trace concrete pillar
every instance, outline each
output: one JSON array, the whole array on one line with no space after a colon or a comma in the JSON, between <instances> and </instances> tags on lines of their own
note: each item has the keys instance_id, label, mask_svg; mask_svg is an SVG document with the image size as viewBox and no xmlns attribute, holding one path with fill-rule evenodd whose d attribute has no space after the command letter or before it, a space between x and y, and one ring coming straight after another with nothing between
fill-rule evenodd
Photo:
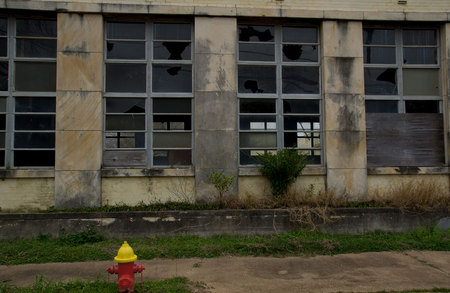
<instances>
[{"instance_id":1,"label":"concrete pillar","mask_svg":"<svg viewBox=\"0 0 450 293\"><path fill-rule=\"evenodd\" d=\"M68 13L58 13L57 74L56 126L55 165L55 208L67 208L97 206L101 205L101 178L100 174L102 155L102 99L103 69L103 20L101 15Z\"/></svg>"},{"instance_id":2,"label":"concrete pillar","mask_svg":"<svg viewBox=\"0 0 450 293\"><path fill-rule=\"evenodd\" d=\"M218 193L210 183L206 175L215 170L224 170L226 175L232 174L236 177L230 192L237 195L238 155L238 151L236 70L237 23L235 18L209 17L195 17L195 78L194 111L195 115L194 140L194 153L196 200L201 201L210 199Z\"/></svg>"},{"instance_id":3,"label":"concrete pillar","mask_svg":"<svg viewBox=\"0 0 450 293\"><path fill-rule=\"evenodd\" d=\"M324 106L324 122L325 156L327 172L327 189L337 196L346 196L350 199L356 199L366 195L367 191L366 129L365 122L364 82L363 59L362 23L357 21L323 21L322 26L322 63Z\"/></svg>"},{"instance_id":4,"label":"concrete pillar","mask_svg":"<svg viewBox=\"0 0 450 293\"><path fill-rule=\"evenodd\" d=\"M450 166L450 23L447 23L442 26L441 33L441 47L442 45L441 54L441 61L443 80L442 86L443 94L442 113L443 111L445 137L445 148L446 152L445 157L446 161ZM449 178L450 181L450 175Z\"/></svg>"}]
</instances>

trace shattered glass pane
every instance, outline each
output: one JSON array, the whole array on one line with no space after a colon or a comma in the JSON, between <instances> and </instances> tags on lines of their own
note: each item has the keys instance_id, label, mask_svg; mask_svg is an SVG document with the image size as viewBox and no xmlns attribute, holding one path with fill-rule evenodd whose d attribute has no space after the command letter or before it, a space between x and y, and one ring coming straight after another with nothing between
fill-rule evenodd
<instances>
[{"instance_id":1,"label":"shattered glass pane","mask_svg":"<svg viewBox=\"0 0 450 293\"><path fill-rule=\"evenodd\" d=\"M191 42L154 42L153 53L154 59L165 60L191 60Z\"/></svg>"},{"instance_id":2,"label":"shattered glass pane","mask_svg":"<svg viewBox=\"0 0 450 293\"><path fill-rule=\"evenodd\" d=\"M365 68L364 70L365 90L365 94L372 95L397 95L397 70L394 68L379 69L377 68Z\"/></svg>"},{"instance_id":3,"label":"shattered glass pane","mask_svg":"<svg viewBox=\"0 0 450 293\"><path fill-rule=\"evenodd\" d=\"M276 93L276 66L255 66L239 65L238 68L238 88L240 93Z\"/></svg>"},{"instance_id":4,"label":"shattered glass pane","mask_svg":"<svg viewBox=\"0 0 450 293\"><path fill-rule=\"evenodd\" d=\"M239 41L246 41L265 42L274 41L274 27L272 26L249 25L239 25Z\"/></svg>"},{"instance_id":5,"label":"shattered glass pane","mask_svg":"<svg viewBox=\"0 0 450 293\"><path fill-rule=\"evenodd\" d=\"M192 92L192 69L191 65L153 65L153 75L152 79L153 83L153 92Z\"/></svg>"},{"instance_id":6,"label":"shattered glass pane","mask_svg":"<svg viewBox=\"0 0 450 293\"><path fill-rule=\"evenodd\" d=\"M300 45L286 44L284 45L283 46L283 61L286 62L317 62L318 60L318 46L310 45Z\"/></svg>"}]
</instances>

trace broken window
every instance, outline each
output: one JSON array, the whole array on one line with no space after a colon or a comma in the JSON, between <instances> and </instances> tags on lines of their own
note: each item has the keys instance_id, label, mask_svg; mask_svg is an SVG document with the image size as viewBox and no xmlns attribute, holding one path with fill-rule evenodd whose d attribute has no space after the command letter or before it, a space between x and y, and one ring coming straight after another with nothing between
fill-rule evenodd
<instances>
[{"instance_id":1,"label":"broken window","mask_svg":"<svg viewBox=\"0 0 450 293\"><path fill-rule=\"evenodd\" d=\"M367 132L367 144L368 164L374 166L400 166L404 165L427 166L441 164L444 159L443 145L442 100L441 95L438 52L439 46L438 29L410 28L370 28L364 28L364 54L365 70L364 75L365 81Z\"/></svg>"},{"instance_id":2,"label":"broken window","mask_svg":"<svg viewBox=\"0 0 450 293\"><path fill-rule=\"evenodd\" d=\"M114 22L106 23L106 43L107 49L105 67L105 143L104 166L183 166L192 164L192 32L192 24L186 23Z\"/></svg>"},{"instance_id":3,"label":"broken window","mask_svg":"<svg viewBox=\"0 0 450 293\"><path fill-rule=\"evenodd\" d=\"M292 26L240 24L238 27L239 39L238 76L239 111L239 127L240 165L251 165L257 163L258 155L265 152L275 152L279 149L286 148L294 148L309 156L313 164L321 164L320 83L319 46L318 29L314 26Z\"/></svg>"},{"instance_id":4,"label":"broken window","mask_svg":"<svg viewBox=\"0 0 450 293\"><path fill-rule=\"evenodd\" d=\"M55 117L56 103L55 99L56 83L56 20L52 19L9 17L0 18L0 166L21 167L54 167L55 129Z\"/></svg>"}]
</instances>

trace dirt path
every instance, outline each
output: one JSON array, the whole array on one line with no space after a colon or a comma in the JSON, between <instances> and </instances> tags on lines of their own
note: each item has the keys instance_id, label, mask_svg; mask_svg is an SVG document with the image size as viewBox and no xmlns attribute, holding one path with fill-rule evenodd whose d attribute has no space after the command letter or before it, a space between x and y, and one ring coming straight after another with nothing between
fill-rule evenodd
<instances>
[{"instance_id":1,"label":"dirt path","mask_svg":"<svg viewBox=\"0 0 450 293\"><path fill-rule=\"evenodd\" d=\"M194 258L173 260L165 259L159 259L136 262L145 266L144 280L164 279L176 276L183 276L193 281L200 281L206 284L211 292L335 292L344 291L365 292L387 290L429 289L435 287L450 288L450 252L427 252L409 251L404 253L390 252L368 253L330 256L273 258L265 257L224 257L208 259L198 259ZM105 274L104 270L114 262L104 262L32 264L15 266L0 266L0 281L7 281L12 284L27 286L33 283L36 275L43 274L51 280L62 281L79 278L86 279L94 279L98 276L102 279L108 279L113 282L116 277Z\"/></svg>"}]
</instances>

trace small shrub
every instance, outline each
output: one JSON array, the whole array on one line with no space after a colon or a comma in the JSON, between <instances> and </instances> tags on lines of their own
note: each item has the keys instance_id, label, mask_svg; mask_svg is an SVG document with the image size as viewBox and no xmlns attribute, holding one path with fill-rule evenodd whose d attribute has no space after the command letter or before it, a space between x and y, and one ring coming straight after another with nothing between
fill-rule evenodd
<instances>
[{"instance_id":1,"label":"small shrub","mask_svg":"<svg viewBox=\"0 0 450 293\"><path fill-rule=\"evenodd\" d=\"M219 194L219 204L221 208L223 205L223 195L227 192L228 192L234 180L234 175L232 174L228 175L228 176L224 175L224 170L217 172L214 169L210 174L206 174L207 177L217 190Z\"/></svg>"},{"instance_id":2,"label":"small shrub","mask_svg":"<svg viewBox=\"0 0 450 293\"><path fill-rule=\"evenodd\" d=\"M283 197L286 193L290 184L294 182L301 173L307 163L307 155L299 154L297 150L290 149L284 149L274 154L269 152L259 155L259 160L262 165L260 171L269 181L272 189L272 193L275 198Z\"/></svg>"},{"instance_id":3,"label":"small shrub","mask_svg":"<svg viewBox=\"0 0 450 293\"><path fill-rule=\"evenodd\" d=\"M96 231L94 227L90 226L85 230L77 233L71 234L66 234L64 230L61 231L59 236L57 239L57 243L61 245L75 246L85 244L90 244L100 242L106 239L104 236Z\"/></svg>"}]
</instances>

